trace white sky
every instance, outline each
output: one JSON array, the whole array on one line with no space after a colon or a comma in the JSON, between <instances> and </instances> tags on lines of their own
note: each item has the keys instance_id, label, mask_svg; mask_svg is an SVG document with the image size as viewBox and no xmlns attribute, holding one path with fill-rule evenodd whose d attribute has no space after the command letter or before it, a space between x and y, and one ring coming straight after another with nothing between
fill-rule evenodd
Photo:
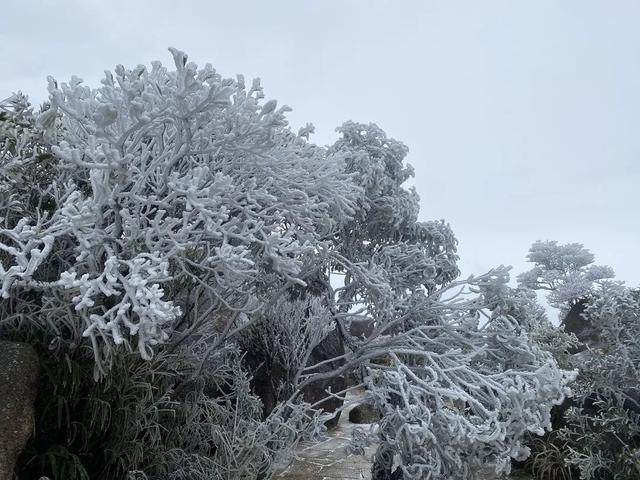
<instances>
[{"instance_id":1,"label":"white sky","mask_svg":"<svg viewBox=\"0 0 640 480\"><path fill-rule=\"evenodd\" d=\"M224 75L261 76L267 97L294 107L289 117L295 129L309 121L316 125L315 143L330 144L335 138L334 128L346 120L376 123L410 147L409 161L416 169L415 184L422 198L422 219L446 218L460 241L461 266L465 274L478 273L498 264L512 264L517 274L528 268L524 258L531 243L539 238L582 243L596 255L597 262L613 266L619 278L634 286L640 283L640 1L450 1L212 1L4 0L0 1L0 100L21 89L38 103L46 98L46 74L65 82L73 73L96 87L103 71L121 63L128 67L158 59L171 66L168 45L183 49L197 64L211 63Z\"/></svg>"}]
</instances>

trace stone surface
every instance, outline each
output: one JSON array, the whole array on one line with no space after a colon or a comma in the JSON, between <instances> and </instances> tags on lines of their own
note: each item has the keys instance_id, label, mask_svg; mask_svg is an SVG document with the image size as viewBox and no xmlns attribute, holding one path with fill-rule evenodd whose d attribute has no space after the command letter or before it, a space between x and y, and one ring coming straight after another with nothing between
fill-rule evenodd
<instances>
[{"instance_id":1,"label":"stone surface","mask_svg":"<svg viewBox=\"0 0 640 480\"><path fill-rule=\"evenodd\" d=\"M297 452L293 461L287 465L283 465L278 468L273 480L371 480L371 460L375 451L373 447L367 448L364 456L349 454L344 450L349 442L353 429L359 427L347 420L350 412L356 405L364 399L364 391L358 391L347 396L347 402L352 405L345 407L344 414L338 423L336 428L328 432L328 436L324 441L317 443L309 443L301 445ZM534 480L522 471L514 471L509 478L515 480ZM499 478L494 475L488 474L482 477L486 480L505 480L503 476ZM358 428L367 428L365 425Z\"/></svg>"},{"instance_id":2,"label":"stone surface","mask_svg":"<svg viewBox=\"0 0 640 480\"><path fill-rule=\"evenodd\" d=\"M373 405L367 403L363 403L356 406L350 410L348 418L349 418L349 422L356 424L368 424L376 422L381 418L380 414Z\"/></svg>"},{"instance_id":3,"label":"stone surface","mask_svg":"<svg viewBox=\"0 0 640 480\"><path fill-rule=\"evenodd\" d=\"M37 390L39 363L37 355L34 350L29 344L4 341L0 341L0 480L11 480L14 466L18 456L32 433L34 426L34 406Z\"/></svg>"},{"instance_id":4,"label":"stone surface","mask_svg":"<svg viewBox=\"0 0 640 480\"><path fill-rule=\"evenodd\" d=\"M594 327L589 319L585 315L588 304L587 300L583 299L573 305L561 323L565 332L574 334L583 345L573 348L571 353L577 353L586 349L586 345L593 345L598 339L597 331Z\"/></svg>"},{"instance_id":5,"label":"stone surface","mask_svg":"<svg viewBox=\"0 0 640 480\"><path fill-rule=\"evenodd\" d=\"M347 383L345 377L334 377L327 380L314 382L303 390L303 396L306 401L313 404L324 399L324 401L317 406L327 412L333 413L338 411L334 417L326 422L327 428L334 428L337 426L341 413L338 409L343 406L343 401L332 397L328 397L327 390L337 393L347 388ZM309 360L308 365L313 365L328 359L342 356L345 352L344 345L340 336L337 330L333 330L312 352ZM340 367L341 363L334 361L323 365L318 369L313 371L321 372L334 370Z\"/></svg>"},{"instance_id":6,"label":"stone surface","mask_svg":"<svg viewBox=\"0 0 640 480\"><path fill-rule=\"evenodd\" d=\"M271 358L263 352L247 349L244 360L249 370L253 372L252 381L252 387L255 393L261 400L263 404L263 413L264 417L268 416L275 407L278 401L279 389L290 381L286 372L278 365L273 363ZM314 404L324 399L324 401L316 407L330 413L336 412L342 405L342 400L331 397L327 394L328 390L335 393L346 390L346 381L344 377L334 377L329 379L315 382L307 386L302 393L305 401ZM307 364L311 366L326 360L342 356L346 352L340 334L334 329L313 350ZM315 372L322 372L334 370L341 365L340 361L334 361L321 365ZM327 427L332 428L337 425L340 414L339 411L335 417L326 422ZM285 399L291 392L285 392Z\"/></svg>"},{"instance_id":7,"label":"stone surface","mask_svg":"<svg viewBox=\"0 0 640 480\"><path fill-rule=\"evenodd\" d=\"M350 411L357 402L357 397L348 396L348 402L356 401L351 406L347 406L335 428L329 431L326 439L319 443L309 443L301 445L295 456L294 460L288 465L280 467L274 477L275 480L332 480L336 479L353 480L370 480L371 463L370 459L374 452L372 448L368 449L365 456L361 456L347 453L345 449L350 440L352 430L357 426L348 422L347 418Z\"/></svg>"},{"instance_id":8,"label":"stone surface","mask_svg":"<svg viewBox=\"0 0 640 480\"><path fill-rule=\"evenodd\" d=\"M350 323L349 332L351 335L360 339L364 339L369 338L372 334L374 330L374 322L367 320L355 320Z\"/></svg>"}]
</instances>

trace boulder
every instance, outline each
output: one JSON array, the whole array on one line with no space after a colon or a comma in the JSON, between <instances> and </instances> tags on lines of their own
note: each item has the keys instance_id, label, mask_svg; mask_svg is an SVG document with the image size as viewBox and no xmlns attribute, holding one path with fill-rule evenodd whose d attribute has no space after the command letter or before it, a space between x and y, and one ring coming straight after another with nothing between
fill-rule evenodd
<instances>
[{"instance_id":1,"label":"boulder","mask_svg":"<svg viewBox=\"0 0 640 480\"><path fill-rule=\"evenodd\" d=\"M16 460L26 444L34 429L34 404L37 391L39 364L36 352L30 344L4 341L0 341L0 480L11 480Z\"/></svg>"},{"instance_id":2,"label":"boulder","mask_svg":"<svg viewBox=\"0 0 640 480\"><path fill-rule=\"evenodd\" d=\"M303 396L304 400L312 404L324 400L318 407L329 413L335 413L343 404L343 400L328 396L327 391L329 390L334 393L338 393L347 388L347 382L344 376L339 376L324 380L315 382L306 387L303 391ZM335 358L344 355L345 350L341 335L337 330L332 330L318 345L312 352L307 365L314 365L328 359ZM341 366L343 362L337 361L333 361L325 364L313 371L322 372L335 370ZM338 423L341 413L339 410L334 417L330 419L325 423L328 428L334 428Z\"/></svg>"},{"instance_id":3,"label":"boulder","mask_svg":"<svg viewBox=\"0 0 640 480\"><path fill-rule=\"evenodd\" d=\"M594 345L598 339L598 334L596 329L586 314L588 303L588 299L581 299L572 306L561 323L566 333L573 333L583 345L576 347L569 352L573 354L586 350L586 345Z\"/></svg>"},{"instance_id":4,"label":"boulder","mask_svg":"<svg viewBox=\"0 0 640 480\"><path fill-rule=\"evenodd\" d=\"M380 420L381 416L379 412L372 404L368 403L363 403L355 406L349 413L349 422L356 424L367 424L374 423Z\"/></svg>"},{"instance_id":5,"label":"boulder","mask_svg":"<svg viewBox=\"0 0 640 480\"><path fill-rule=\"evenodd\" d=\"M360 339L364 339L369 338L372 334L374 330L375 326L373 322L368 320L355 320L350 323L349 328L349 334Z\"/></svg>"},{"instance_id":6,"label":"boulder","mask_svg":"<svg viewBox=\"0 0 640 480\"><path fill-rule=\"evenodd\" d=\"M243 357L246 367L253 373L251 382L254 393L261 399L263 406L263 415L265 419L273 410L278 402L289 396L291 392L286 389L291 381L287 372L271 358L267 353L254 348L247 348ZM343 375L327 379L314 382L306 386L302 391L302 395L305 401L311 404L323 401L316 406L328 413L335 413L342 405L344 401L332 397L327 394L327 390L337 393L347 389L347 383ZM326 360L344 355L345 351L341 336L337 330L333 330L316 346L309 357L307 365L311 366ZM343 364L340 360L324 363L314 371L320 373L337 369ZM340 411L335 416L326 422L328 429L336 426L340 416Z\"/></svg>"}]
</instances>

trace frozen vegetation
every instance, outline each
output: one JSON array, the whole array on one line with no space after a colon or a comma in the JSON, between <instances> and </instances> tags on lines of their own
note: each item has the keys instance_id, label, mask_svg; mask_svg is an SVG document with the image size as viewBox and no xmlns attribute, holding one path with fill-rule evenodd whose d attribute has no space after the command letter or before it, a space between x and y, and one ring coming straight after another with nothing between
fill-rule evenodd
<instances>
[{"instance_id":1,"label":"frozen vegetation","mask_svg":"<svg viewBox=\"0 0 640 480\"><path fill-rule=\"evenodd\" d=\"M535 268L519 276L520 287L509 286L509 268L502 267L465 279L458 275L455 235L443 220L418 221L419 193L403 186L413 171L404 161L408 148L373 124L343 123L334 144L326 148L311 143L312 125L294 133L286 122L287 107L266 99L259 80L224 79L210 65L200 68L182 52L171 48L173 64L108 71L99 88L86 87L77 77L64 84L49 78L49 102L36 113L19 93L1 104L0 117L0 332L4 338L29 342L36 348L45 371L37 403L36 432L16 466L16 478L89 479L269 479L277 465L286 464L300 444L322 440L326 421L340 411L341 399L357 388L382 416L374 428L353 428L349 454L372 454L372 479L426 480L500 478L509 474L515 461L541 478L630 479L639 477L638 371L640 294L613 280L611 268L593 266L593 256L580 245L536 242L528 255ZM567 315L577 306L591 333L585 339L552 326L536 299L534 289L548 290L550 303ZM315 385L338 406L336 411L324 411L322 401L304 394ZM370 325L368 335L351 335L353 323ZM262 387L270 379L268 396Z\"/></svg>"}]
</instances>

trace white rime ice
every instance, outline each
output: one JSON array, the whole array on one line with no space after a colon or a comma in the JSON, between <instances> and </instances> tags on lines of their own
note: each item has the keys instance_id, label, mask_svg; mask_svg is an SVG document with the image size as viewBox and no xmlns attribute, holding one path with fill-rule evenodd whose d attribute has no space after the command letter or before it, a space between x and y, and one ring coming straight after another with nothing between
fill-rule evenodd
<instances>
[{"instance_id":1,"label":"white rime ice","mask_svg":"<svg viewBox=\"0 0 640 480\"><path fill-rule=\"evenodd\" d=\"M516 305L526 301L507 287L508 269L502 267L466 280L458 279L456 239L445 221L418 221L419 201L417 191L402 186L414 173L404 162L408 149L375 125L347 122L339 128L339 139L328 149L309 142L314 126L306 125L297 135L288 128L285 113L290 109L265 98L259 79L246 88L244 78L224 79L209 65L199 69L182 51L171 49L175 66L152 65L107 72L100 88L93 90L74 77L68 84L49 79L50 107L39 115L37 126L52 146L47 170L27 172L37 154L20 144L3 147L0 162L0 253L0 294L6 299L36 290L46 304L74 319L94 351L97 375L106 375L116 348L126 347L148 360L164 349L171 351L199 336L206 339L201 369L217 351L263 345L288 371L277 408L279 425L290 426L288 435L302 436L300 391L311 383L352 372L383 415L376 432L356 432L353 449L375 443L374 478L381 478L397 463L407 479L474 479L484 470L509 472L511 458L523 459L528 452L522 441L525 432L541 433L550 427L549 409L564 399L573 373L560 369L551 355L529 339L524 325L529 320ZM309 364L312 350L328 335L338 333L346 349L328 368ZM46 202L31 208L17 200L30 198L19 179L38 173L41 183L31 185ZM358 319L372 323L374 332L367 339L351 337L348 326ZM274 445L284 429L263 429L264 444ZM259 324L265 336L253 338ZM48 316L53 325L63 320Z\"/></svg>"}]
</instances>

